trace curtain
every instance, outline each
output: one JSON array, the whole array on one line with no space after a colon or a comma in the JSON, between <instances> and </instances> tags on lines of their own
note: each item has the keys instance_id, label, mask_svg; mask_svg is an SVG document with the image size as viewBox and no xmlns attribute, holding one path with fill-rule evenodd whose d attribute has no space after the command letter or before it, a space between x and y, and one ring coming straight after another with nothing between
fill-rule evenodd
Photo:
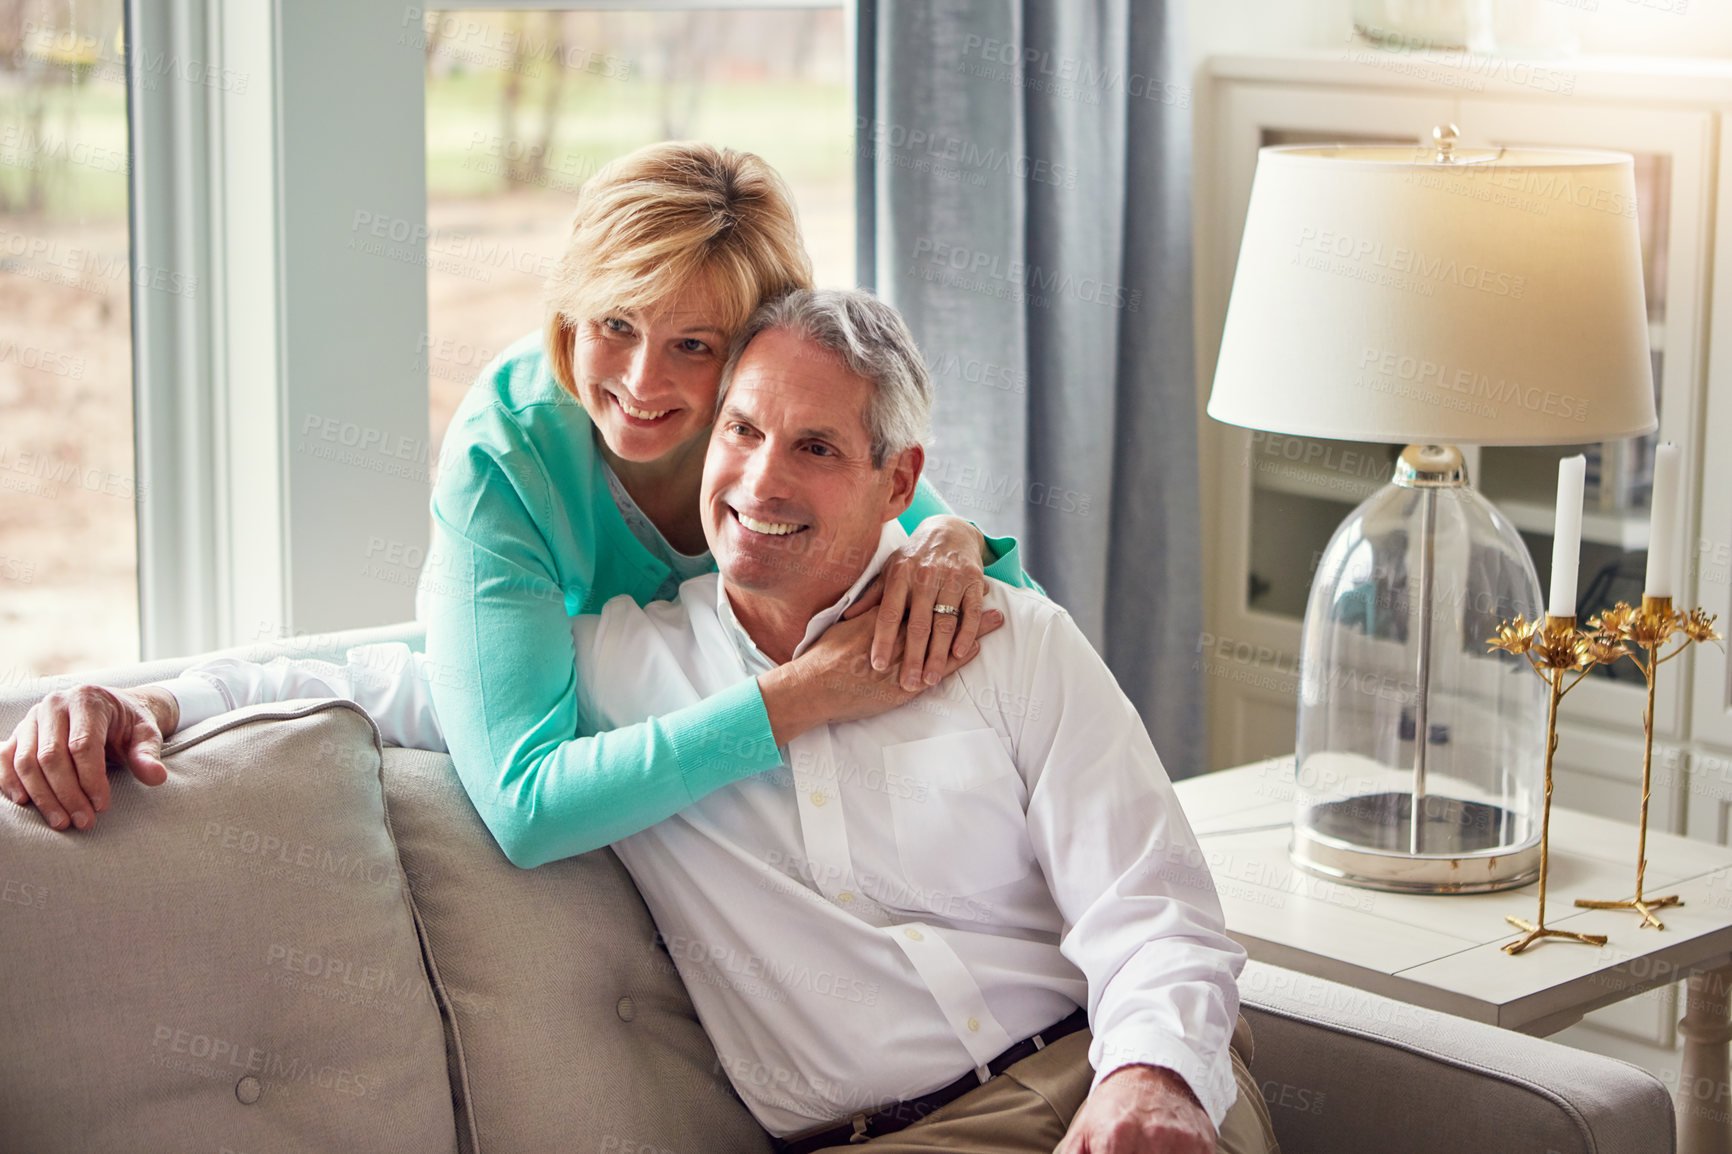
<instances>
[{"instance_id":1,"label":"curtain","mask_svg":"<svg viewBox=\"0 0 1732 1154\"><path fill-rule=\"evenodd\" d=\"M1191 313L1190 96L1181 41L1183 7L1163 0L882 0L864 10L877 32L863 58L874 61L870 114L862 108L860 149L872 160L876 287L902 310L928 358L937 392L927 476L963 516L1024 541L1025 567L1079 623L1141 713L1172 777L1186 777L1204 768L1203 692L1193 665L1202 621L1198 472Z\"/></svg>"}]
</instances>

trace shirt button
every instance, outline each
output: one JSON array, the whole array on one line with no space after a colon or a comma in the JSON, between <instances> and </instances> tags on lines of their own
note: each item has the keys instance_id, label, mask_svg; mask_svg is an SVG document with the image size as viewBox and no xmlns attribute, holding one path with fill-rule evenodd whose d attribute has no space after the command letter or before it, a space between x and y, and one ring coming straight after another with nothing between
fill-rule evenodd
<instances>
[{"instance_id":1,"label":"shirt button","mask_svg":"<svg viewBox=\"0 0 1732 1154\"><path fill-rule=\"evenodd\" d=\"M837 900L841 903L846 904L853 901L854 895L850 892L841 892L838 896Z\"/></svg>"},{"instance_id":2,"label":"shirt button","mask_svg":"<svg viewBox=\"0 0 1732 1154\"><path fill-rule=\"evenodd\" d=\"M817 807L823 806L827 800L826 795L820 791L815 791L810 796L811 803Z\"/></svg>"},{"instance_id":3,"label":"shirt button","mask_svg":"<svg viewBox=\"0 0 1732 1154\"><path fill-rule=\"evenodd\" d=\"M903 931L905 935L909 940L916 941L922 941L924 935L918 929L912 928L908 928Z\"/></svg>"},{"instance_id":4,"label":"shirt button","mask_svg":"<svg viewBox=\"0 0 1732 1154\"><path fill-rule=\"evenodd\" d=\"M970 1017L966 1024L970 1032L978 1032L980 1028L980 1024L978 1018Z\"/></svg>"}]
</instances>

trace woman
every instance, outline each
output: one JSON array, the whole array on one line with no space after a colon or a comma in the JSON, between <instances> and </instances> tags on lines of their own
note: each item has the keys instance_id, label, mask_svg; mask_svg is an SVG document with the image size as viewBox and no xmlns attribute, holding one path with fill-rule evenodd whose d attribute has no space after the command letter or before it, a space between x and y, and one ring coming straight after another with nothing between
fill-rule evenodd
<instances>
[{"instance_id":1,"label":"woman","mask_svg":"<svg viewBox=\"0 0 1732 1154\"><path fill-rule=\"evenodd\" d=\"M642 604L671 594L681 580L715 568L704 548L698 509L702 464L721 370L731 337L761 299L807 286L811 278L790 195L778 175L758 157L701 144L665 143L643 148L606 166L583 189L565 254L551 281L547 330L512 347L482 375L452 420L433 499L434 539L420 589L429 665L441 671L432 694L459 776L507 857L525 867L595 849L646 828L721 786L779 765L777 747L815 726L884 712L975 654L977 636L1002 622L980 608L985 573L1024 586L1013 540L991 541L950 511L925 482L902 521L912 538L868 596L799 659L684 710L611 732L579 734L570 618L623 593ZM0 745L0 791L19 805L36 804L54 829L87 828L107 805L105 749L148 785L167 778L158 756L162 734L225 707L177 681L175 691L120 692L91 687L49 696ZM858 681L839 674L866 663L886 681L905 612L900 693L858 693Z\"/></svg>"}]
</instances>

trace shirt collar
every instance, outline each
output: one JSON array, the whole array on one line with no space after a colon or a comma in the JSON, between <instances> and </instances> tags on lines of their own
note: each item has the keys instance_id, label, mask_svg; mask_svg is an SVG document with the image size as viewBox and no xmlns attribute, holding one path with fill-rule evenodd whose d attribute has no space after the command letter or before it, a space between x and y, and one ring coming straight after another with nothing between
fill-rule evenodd
<instances>
[{"instance_id":1,"label":"shirt collar","mask_svg":"<svg viewBox=\"0 0 1732 1154\"><path fill-rule=\"evenodd\" d=\"M908 539L908 535L897 520L892 519L883 526L876 551L859 576L838 601L813 616L808 625L802 640L792 653L796 659L828 630L860 596L865 587L875 578L889 556ZM718 576L717 585L718 612L730 636L743 655L755 656L760 664L769 667L774 665L758 648L734 614L726 591L725 580Z\"/></svg>"}]
</instances>

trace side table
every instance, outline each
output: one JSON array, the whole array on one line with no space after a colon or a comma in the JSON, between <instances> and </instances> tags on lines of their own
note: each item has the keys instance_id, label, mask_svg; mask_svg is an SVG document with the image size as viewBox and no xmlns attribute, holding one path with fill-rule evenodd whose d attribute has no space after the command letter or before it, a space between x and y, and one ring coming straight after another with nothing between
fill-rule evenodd
<instances>
[{"instance_id":1,"label":"side table","mask_svg":"<svg viewBox=\"0 0 1732 1154\"><path fill-rule=\"evenodd\" d=\"M1662 911L1665 931L1644 928L1630 911L1576 909L1574 899L1633 896L1637 831L1635 825L1552 807L1547 924L1609 937L1605 947L1545 940L1512 957L1500 948L1520 935L1503 918L1536 914L1537 885L1490 894L1426 896L1380 892L1337 883L1299 871L1287 856L1294 801L1294 763L1290 756L1188 779L1175 786L1220 893L1228 930L1253 958L1428 1008L1536 1035L1548 1035L1573 1024L1589 1011L1679 980L1688 980L1682 1074L1675 1094L1681 1154L1732 1154L1732 1087L1728 1057L1732 1020L1732 849L1649 830L1646 892L1679 894L1685 904Z\"/></svg>"}]
</instances>

